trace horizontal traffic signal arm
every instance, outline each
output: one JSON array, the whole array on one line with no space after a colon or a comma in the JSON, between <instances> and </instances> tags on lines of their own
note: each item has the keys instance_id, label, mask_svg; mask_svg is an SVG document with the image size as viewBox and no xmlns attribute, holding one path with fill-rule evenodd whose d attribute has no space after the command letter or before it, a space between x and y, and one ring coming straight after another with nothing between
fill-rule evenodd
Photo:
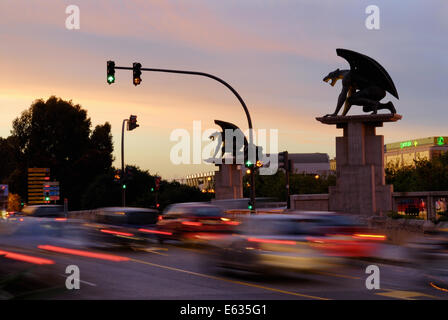
<instances>
[{"instance_id":1,"label":"horizontal traffic signal arm","mask_svg":"<svg viewBox=\"0 0 448 320\"><path fill-rule=\"evenodd\" d=\"M249 128L253 128L252 123L249 112L246 105L244 101L237 91L226 82L218 77L214 76L214 75L202 72L193 71L177 70L170 69L150 68L140 68L141 71L161 72L168 73L186 74L204 76L215 80L219 82L228 88L237 98L242 105L245 112L248 120ZM134 67L125 67L115 66L114 69L117 70L134 70Z\"/></svg>"}]
</instances>

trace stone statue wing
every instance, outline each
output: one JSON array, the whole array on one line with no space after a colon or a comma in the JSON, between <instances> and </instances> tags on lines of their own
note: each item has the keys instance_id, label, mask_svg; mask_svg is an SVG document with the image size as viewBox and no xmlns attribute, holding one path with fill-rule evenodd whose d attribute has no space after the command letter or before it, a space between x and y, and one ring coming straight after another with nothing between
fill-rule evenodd
<instances>
[{"instance_id":1,"label":"stone statue wing","mask_svg":"<svg viewBox=\"0 0 448 320\"><path fill-rule=\"evenodd\" d=\"M349 50L345 49L336 49L337 55L345 59L350 65L351 70L356 72L360 75L366 78L371 81L376 85L382 88L391 94L399 100L399 97L395 86L391 78L387 72L378 62L371 58L367 56L354 51Z\"/></svg>"},{"instance_id":2,"label":"stone statue wing","mask_svg":"<svg viewBox=\"0 0 448 320\"><path fill-rule=\"evenodd\" d=\"M222 128L223 134L223 140L225 140L225 134L224 134L226 129L238 130L242 132L240 128L235 125L231 123L219 120L214 120L215 124L216 124ZM244 146L245 148L249 145L248 144L246 137L244 135Z\"/></svg>"}]
</instances>

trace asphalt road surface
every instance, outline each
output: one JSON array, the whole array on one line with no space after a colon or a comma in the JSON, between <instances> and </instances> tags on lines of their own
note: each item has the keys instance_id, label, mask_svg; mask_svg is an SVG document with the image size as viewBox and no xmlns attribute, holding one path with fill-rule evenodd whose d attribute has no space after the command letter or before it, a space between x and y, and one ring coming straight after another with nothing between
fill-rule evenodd
<instances>
[{"instance_id":1,"label":"asphalt road surface","mask_svg":"<svg viewBox=\"0 0 448 320\"><path fill-rule=\"evenodd\" d=\"M347 266L324 272L302 273L288 273L281 276L263 276L250 274L224 272L210 268L207 264L208 251L196 246L189 246L174 242L161 245L155 242L137 250L99 250L80 246L75 249L96 254L92 256L81 256L65 252L55 252L51 243L45 243L43 238L37 243L21 246L17 244L3 244L2 250L18 253L51 260L55 264L47 265L33 265L31 270L27 262L9 262L13 266L8 270L27 270L32 280L39 284L16 293L18 298L27 299L150 299L215 300L261 299L278 300L295 299L318 300L359 299L403 299L407 300L448 299L448 292L431 286L428 281L422 280L414 269L395 265L376 264L380 270L380 289L367 290L365 283L367 276L365 268L373 262L354 261ZM67 290L65 284L68 275L65 272L68 265L76 265L80 272L80 289ZM98 253L108 254L106 256L96 255ZM76 248L73 243L70 248Z\"/></svg>"}]
</instances>

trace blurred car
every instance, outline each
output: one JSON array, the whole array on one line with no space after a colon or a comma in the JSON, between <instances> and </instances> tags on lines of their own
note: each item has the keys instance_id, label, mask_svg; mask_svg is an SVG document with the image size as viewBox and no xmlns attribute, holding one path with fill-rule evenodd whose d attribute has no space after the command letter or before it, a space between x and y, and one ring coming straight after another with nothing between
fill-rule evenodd
<instances>
[{"instance_id":1,"label":"blurred car","mask_svg":"<svg viewBox=\"0 0 448 320\"><path fill-rule=\"evenodd\" d=\"M259 214L261 215L246 216L238 228L236 234L214 241L212 254L215 266L224 268L264 273L271 273L283 270L313 270L325 268L334 261L309 244L307 237L314 232L311 225L307 224L307 217L293 214Z\"/></svg>"},{"instance_id":2,"label":"blurred car","mask_svg":"<svg viewBox=\"0 0 448 320\"><path fill-rule=\"evenodd\" d=\"M376 256L381 250L381 246L387 239L385 235L381 234L370 228L355 215L321 211L298 211L297 213L307 218L311 232L308 240L326 254L330 256L335 256L349 258L366 258Z\"/></svg>"},{"instance_id":3,"label":"blurred car","mask_svg":"<svg viewBox=\"0 0 448 320\"><path fill-rule=\"evenodd\" d=\"M36 217L64 217L64 210L63 206L59 205L32 205L30 206L25 206L22 210L20 215Z\"/></svg>"},{"instance_id":4,"label":"blurred car","mask_svg":"<svg viewBox=\"0 0 448 320\"><path fill-rule=\"evenodd\" d=\"M417 280L423 280L428 283L433 287L442 291L448 292L448 229L444 228L445 229L436 229L427 233L426 235L412 241L408 244L409 254L411 258L411 261L418 271L420 275Z\"/></svg>"},{"instance_id":5,"label":"blurred car","mask_svg":"<svg viewBox=\"0 0 448 320\"><path fill-rule=\"evenodd\" d=\"M88 228L88 238L92 246L99 247L124 246L132 246L145 245L147 241L144 230L149 230L155 226L159 216L159 212L153 209L130 207L108 207L95 210L87 218L84 226Z\"/></svg>"},{"instance_id":6,"label":"blurred car","mask_svg":"<svg viewBox=\"0 0 448 320\"><path fill-rule=\"evenodd\" d=\"M346 262L345 258L350 257L370 254L377 240L363 239L363 236L377 236L368 233L355 221L349 217L330 213L303 213L299 214L264 214L249 216L245 218L236 230L236 234L212 242L212 262L214 266L235 269L265 273L275 273L281 270L309 271L324 270Z\"/></svg>"},{"instance_id":7,"label":"blurred car","mask_svg":"<svg viewBox=\"0 0 448 320\"><path fill-rule=\"evenodd\" d=\"M222 234L232 232L239 222L226 216L221 208L213 205L201 203L181 203L171 205L166 209L156 225L156 234L159 242L169 239L199 241L206 241L218 237Z\"/></svg>"}]
</instances>

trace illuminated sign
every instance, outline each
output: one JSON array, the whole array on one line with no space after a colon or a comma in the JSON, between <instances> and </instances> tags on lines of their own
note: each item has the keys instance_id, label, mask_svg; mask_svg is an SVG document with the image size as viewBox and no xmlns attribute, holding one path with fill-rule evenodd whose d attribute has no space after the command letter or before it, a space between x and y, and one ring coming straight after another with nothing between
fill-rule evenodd
<instances>
[{"instance_id":1,"label":"illuminated sign","mask_svg":"<svg viewBox=\"0 0 448 320\"><path fill-rule=\"evenodd\" d=\"M413 148L411 147L434 146L448 146L448 136L433 136L431 137L404 141L400 142L390 143L385 145L385 150L386 152L394 150L404 149Z\"/></svg>"},{"instance_id":2,"label":"illuminated sign","mask_svg":"<svg viewBox=\"0 0 448 320\"><path fill-rule=\"evenodd\" d=\"M401 142L400 144L400 148L402 149L406 147L410 147L414 145L416 146L417 145L417 141L411 142L413 141L404 141L406 142Z\"/></svg>"}]
</instances>

